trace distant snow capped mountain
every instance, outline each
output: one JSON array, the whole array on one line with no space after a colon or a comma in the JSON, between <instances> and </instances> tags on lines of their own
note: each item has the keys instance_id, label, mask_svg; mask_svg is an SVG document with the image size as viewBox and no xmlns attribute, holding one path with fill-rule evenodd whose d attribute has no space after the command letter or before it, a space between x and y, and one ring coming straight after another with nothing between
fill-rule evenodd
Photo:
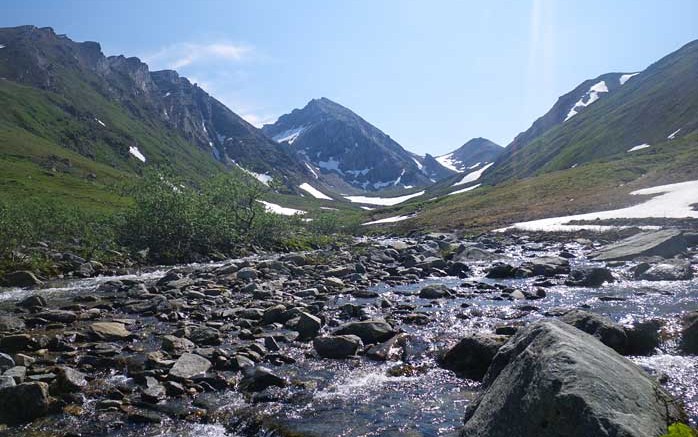
<instances>
[{"instance_id":1,"label":"distant snow capped mountain","mask_svg":"<svg viewBox=\"0 0 698 437\"><path fill-rule=\"evenodd\" d=\"M326 98L311 100L303 109L295 109L290 113L282 116L273 124L266 125L261 129L268 137L279 143L286 144L294 150L310 170L327 185L337 190L343 190L347 188L369 191L400 188L405 189L431 184L431 176L423 171L425 158L415 157L387 135L350 110Z\"/></svg>"},{"instance_id":2,"label":"distant snow capped mountain","mask_svg":"<svg viewBox=\"0 0 698 437\"><path fill-rule=\"evenodd\" d=\"M442 166L454 172L461 173L477 170L493 162L503 153L504 149L495 143L485 138L473 138L457 149L450 153L435 158Z\"/></svg>"}]
</instances>

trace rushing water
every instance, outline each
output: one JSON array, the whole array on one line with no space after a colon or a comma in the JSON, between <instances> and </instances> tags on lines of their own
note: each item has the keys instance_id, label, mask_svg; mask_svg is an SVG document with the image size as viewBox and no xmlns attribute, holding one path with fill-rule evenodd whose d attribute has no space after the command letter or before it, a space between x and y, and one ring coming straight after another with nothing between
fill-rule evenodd
<instances>
[{"instance_id":1,"label":"rushing water","mask_svg":"<svg viewBox=\"0 0 698 437\"><path fill-rule=\"evenodd\" d=\"M418 283L392 287L382 283L373 288L380 298L360 299L347 295L333 297L326 303L330 316L337 316L346 303L363 306L366 314L380 316L379 302L381 298L393 303L393 309L428 314L430 322L425 325L403 324L399 326L410 338L410 348L403 361L375 362L363 357L350 360L323 360L312 357L310 345L284 351L296 359L296 363L276 367L274 372L291 380L290 388L272 389L265 399L244 397L233 391L218 395L216 401L220 407L219 422L215 424L200 424L168 421L161 425L120 428L110 435L189 436L282 435L282 430L303 435L337 436L456 436L466 407L477 391L478 383L457 378L453 373L439 368L435 360L436 352L454 343L467 332L492 331L497 325L526 323L542 317L545 312L560 308L582 308L605 315L622 324L654 318L665 319L664 333L666 340L656 355L630 358L653 375L667 375L665 387L683 401L694 424L698 421L698 357L681 356L675 351L678 321L682 312L696 309L697 280L676 282L649 282L625 280L596 289L566 287L561 285L546 287L546 298L533 301L499 300L497 293L469 294L465 297L435 301L418 298L417 293L424 285L440 283L458 289L463 280L455 278L430 278ZM41 292L51 300L86 292L94 293L100 283L114 278L96 278L66 282ZM535 279L496 281L484 278L484 265L476 268L474 280L512 285L519 289L536 288ZM31 292L16 290L8 290L0 294L0 307L11 305ZM164 269L123 278L153 280L163 275ZM520 261L531 254L513 247L506 255ZM626 266L613 269L618 277L628 276ZM587 264L581 256L572 264ZM256 426L250 427L250 420L253 416Z\"/></svg>"}]
</instances>

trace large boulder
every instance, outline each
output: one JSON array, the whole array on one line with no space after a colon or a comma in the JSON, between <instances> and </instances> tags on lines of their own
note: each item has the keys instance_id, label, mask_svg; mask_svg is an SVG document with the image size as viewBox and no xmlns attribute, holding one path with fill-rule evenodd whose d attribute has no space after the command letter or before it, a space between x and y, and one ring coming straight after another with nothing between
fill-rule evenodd
<instances>
[{"instance_id":1,"label":"large boulder","mask_svg":"<svg viewBox=\"0 0 698 437\"><path fill-rule=\"evenodd\" d=\"M600 261L618 261L631 260L639 257L648 256L660 256L666 258L671 258L687 250L687 242L682 233L679 231L669 229L651 232L640 233L615 243L605 246L598 251L590 255L590 258Z\"/></svg>"},{"instance_id":2,"label":"large boulder","mask_svg":"<svg viewBox=\"0 0 698 437\"><path fill-rule=\"evenodd\" d=\"M688 314L683 317L683 326L680 343L681 350L686 353L691 354L698 355L698 310Z\"/></svg>"},{"instance_id":3,"label":"large boulder","mask_svg":"<svg viewBox=\"0 0 698 437\"><path fill-rule=\"evenodd\" d=\"M318 333L322 326L321 320L317 317L306 312L300 312L299 319L294 328L299 334L298 339L302 341L305 340L309 340L317 336Z\"/></svg>"},{"instance_id":4,"label":"large boulder","mask_svg":"<svg viewBox=\"0 0 698 437\"><path fill-rule=\"evenodd\" d=\"M49 410L49 389L47 384L42 382L31 382L7 387L0 389L0 423L12 424L16 424L28 422L47 414Z\"/></svg>"},{"instance_id":5,"label":"large boulder","mask_svg":"<svg viewBox=\"0 0 698 437\"><path fill-rule=\"evenodd\" d=\"M627 343L627 335L625 329L611 320L603 316L581 310L571 310L560 317L560 320L595 337L618 353L625 354Z\"/></svg>"},{"instance_id":6,"label":"large boulder","mask_svg":"<svg viewBox=\"0 0 698 437\"><path fill-rule=\"evenodd\" d=\"M583 287L600 287L605 283L611 283L615 281L615 278L609 269L602 267L586 267L572 270L569 275L565 283L566 286Z\"/></svg>"},{"instance_id":7,"label":"large boulder","mask_svg":"<svg viewBox=\"0 0 698 437\"><path fill-rule=\"evenodd\" d=\"M442 284L433 284L425 287L420 290L419 295L420 298L429 299L436 299L453 296L454 292L448 287Z\"/></svg>"},{"instance_id":8,"label":"large boulder","mask_svg":"<svg viewBox=\"0 0 698 437\"><path fill-rule=\"evenodd\" d=\"M691 263L687 260L675 259L660 262L652 265L644 263L637 266L634 272L635 279L651 281L674 281L689 280L693 278L693 272Z\"/></svg>"},{"instance_id":9,"label":"large boulder","mask_svg":"<svg viewBox=\"0 0 698 437\"><path fill-rule=\"evenodd\" d=\"M37 278L33 272L27 271L15 271L5 275L2 282L3 282L5 286L12 287L27 287L38 286L43 284L43 282Z\"/></svg>"},{"instance_id":10,"label":"large boulder","mask_svg":"<svg viewBox=\"0 0 698 437\"><path fill-rule=\"evenodd\" d=\"M570 267L569 260L565 258L557 256L546 256L532 259L521 266L529 270L536 276L540 276L551 277L560 274L568 274L570 271Z\"/></svg>"},{"instance_id":11,"label":"large boulder","mask_svg":"<svg viewBox=\"0 0 698 437\"><path fill-rule=\"evenodd\" d=\"M354 335L335 335L333 336L316 337L313 341L313 345L318 355L324 358L329 358L338 359L347 358L355 355L363 346L362 339Z\"/></svg>"},{"instance_id":12,"label":"large boulder","mask_svg":"<svg viewBox=\"0 0 698 437\"><path fill-rule=\"evenodd\" d=\"M359 337L364 344L373 344L382 342L387 340L396 334L391 325L382 320L366 320L368 321L354 322L350 322L341 326L335 331L334 335L355 335Z\"/></svg>"},{"instance_id":13,"label":"large boulder","mask_svg":"<svg viewBox=\"0 0 698 437\"><path fill-rule=\"evenodd\" d=\"M492 334L477 333L469 335L462 339L454 346L444 354L440 361L442 367L453 371L469 379L477 380L481 380L484 376L490 364L502 345L508 340L507 336Z\"/></svg>"},{"instance_id":14,"label":"large boulder","mask_svg":"<svg viewBox=\"0 0 698 437\"><path fill-rule=\"evenodd\" d=\"M544 320L522 329L500 349L488 371L483 383L483 391L466 411L466 422L461 432L463 437L586 437L590 436L639 437L656 437L662 435L670 423L685 420L680 407L662 387L634 364L588 334L557 320Z\"/></svg>"}]
</instances>

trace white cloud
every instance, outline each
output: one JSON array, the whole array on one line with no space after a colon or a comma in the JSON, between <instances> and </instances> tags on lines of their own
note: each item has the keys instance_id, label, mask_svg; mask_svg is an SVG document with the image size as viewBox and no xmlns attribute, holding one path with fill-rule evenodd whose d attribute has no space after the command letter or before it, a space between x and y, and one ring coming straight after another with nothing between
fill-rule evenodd
<instances>
[{"instance_id":1,"label":"white cloud","mask_svg":"<svg viewBox=\"0 0 698 437\"><path fill-rule=\"evenodd\" d=\"M268 116L262 116L252 113L243 113L239 115L249 123L258 128L260 128L264 125L274 123L278 117Z\"/></svg>"},{"instance_id":2,"label":"white cloud","mask_svg":"<svg viewBox=\"0 0 698 437\"><path fill-rule=\"evenodd\" d=\"M199 63L205 63L215 61L240 61L245 59L253 53L253 48L246 45L220 42L220 43L201 44L193 43L179 43L165 47L152 54L143 57L146 63L155 69L160 68L177 69Z\"/></svg>"}]
</instances>

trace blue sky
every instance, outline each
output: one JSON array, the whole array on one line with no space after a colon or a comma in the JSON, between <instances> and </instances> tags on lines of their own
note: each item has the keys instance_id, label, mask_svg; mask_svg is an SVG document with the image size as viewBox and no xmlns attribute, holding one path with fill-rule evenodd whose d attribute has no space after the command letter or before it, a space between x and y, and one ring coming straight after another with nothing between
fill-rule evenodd
<instances>
[{"instance_id":1,"label":"blue sky","mask_svg":"<svg viewBox=\"0 0 698 437\"><path fill-rule=\"evenodd\" d=\"M437 155L450 151L472 137L484 136L504 145L546 111L556 99L582 81L610 71L636 72L698 36L698 1L589 0L581 1L526 0L514 1L300 0L216 1L92 0L73 1L5 0L0 17L0 27L27 24L50 26L74 39L99 41L106 55L122 54L141 57L154 69L174 68L200 85L239 114L255 124L268 122L315 97L328 97L352 109L412 151Z\"/></svg>"}]
</instances>

